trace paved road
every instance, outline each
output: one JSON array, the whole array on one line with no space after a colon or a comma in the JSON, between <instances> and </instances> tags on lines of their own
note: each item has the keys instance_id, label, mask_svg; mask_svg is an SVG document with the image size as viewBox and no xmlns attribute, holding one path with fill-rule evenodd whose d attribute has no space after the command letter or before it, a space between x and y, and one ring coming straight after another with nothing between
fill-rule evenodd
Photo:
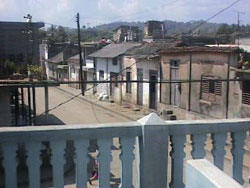
<instances>
[{"instance_id":1,"label":"paved road","mask_svg":"<svg viewBox=\"0 0 250 188\"><path fill-rule=\"evenodd\" d=\"M49 124L83 124L104 123L109 123L122 122L131 121L131 120L122 116L118 114L115 114L109 111L99 107L93 104L88 103L80 98L76 98L65 104L50 112L50 115L48 120L45 119L44 116L38 118L38 122L49 122ZM49 88L49 109L56 106L62 102L66 101L72 97L72 95L66 93L56 88ZM37 97L36 101L37 105L37 114L38 116L45 111L44 98L44 89L40 88L36 90Z\"/></svg>"}]
</instances>

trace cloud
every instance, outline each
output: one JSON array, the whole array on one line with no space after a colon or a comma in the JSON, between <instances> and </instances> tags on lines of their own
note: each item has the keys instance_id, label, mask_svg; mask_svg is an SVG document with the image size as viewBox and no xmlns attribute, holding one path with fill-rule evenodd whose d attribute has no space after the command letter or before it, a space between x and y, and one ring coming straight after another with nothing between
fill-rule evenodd
<instances>
[{"instance_id":1,"label":"cloud","mask_svg":"<svg viewBox=\"0 0 250 188\"><path fill-rule=\"evenodd\" d=\"M157 0L151 1L153 0L0 0L0 20L24 21L23 16L28 13L32 14L34 21L43 21L57 24L75 26L75 22L73 17L78 11L81 15L82 24L90 23L93 25L115 21L145 21L151 19L161 20L168 19L178 21L185 21L206 19L233 2L235 0ZM235 10L247 12L249 7L247 3L249 3L249 0L241 0L238 4L210 21L234 23L236 20L236 13L231 10ZM247 14L240 16L244 24L250 23L250 15L246 13Z\"/></svg>"},{"instance_id":2,"label":"cloud","mask_svg":"<svg viewBox=\"0 0 250 188\"><path fill-rule=\"evenodd\" d=\"M131 16L139 10L139 0L123 0L122 2L118 0L98 0L97 5L98 9L104 13L102 14L105 14L114 15L107 20L110 21L114 21L113 17L114 18L119 19L123 18L124 19L129 19L133 18Z\"/></svg>"}]
</instances>

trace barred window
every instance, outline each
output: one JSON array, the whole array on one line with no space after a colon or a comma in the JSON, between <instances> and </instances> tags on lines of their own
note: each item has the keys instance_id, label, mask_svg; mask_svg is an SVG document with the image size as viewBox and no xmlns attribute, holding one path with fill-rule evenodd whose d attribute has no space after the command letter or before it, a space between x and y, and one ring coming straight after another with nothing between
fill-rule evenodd
<instances>
[{"instance_id":1,"label":"barred window","mask_svg":"<svg viewBox=\"0 0 250 188\"><path fill-rule=\"evenodd\" d=\"M201 99L209 101L214 102L218 99L219 96L222 96L222 83L223 82L219 81L214 80L217 78L210 76L202 76L201 81L202 79L201 86Z\"/></svg>"},{"instance_id":2,"label":"barred window","mask_svg":"<svg viewBox=\"0 0 250 188\"><path fill-rule=\"evenodd\" d=\"M242 84L242 103L245 104L250 105L250 81L243 81Z\"/></svg>"}]
</instances>

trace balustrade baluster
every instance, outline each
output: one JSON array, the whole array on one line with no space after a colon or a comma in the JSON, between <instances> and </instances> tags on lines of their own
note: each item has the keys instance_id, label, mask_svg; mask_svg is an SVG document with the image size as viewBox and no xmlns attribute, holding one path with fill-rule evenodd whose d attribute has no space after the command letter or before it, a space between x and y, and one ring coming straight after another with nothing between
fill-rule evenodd
<instances>
[{"instance_id":1,"label":"balustrade baluster","mask_svg":"<svg viewBox=\"0 0 250 188\"><path fill-rule=\"evenodd\" d=\"M205 158L206 154L205 147L206 146L205 143L207 139L207 135L205 134L198 134L196 135L191 135L192 145L192 150L191 152L193 159L201 159Z\"/></svg>"},{"instance_id":2,"label":"balustrade baluster","mask_svg":"<svg viewBox=\"0 0 250 188\"><path fill-rule=\"evenodd\" d=\"M3 157L3 165L5 173L5 187L8 188L17 188L17 162L16 158L17 144L13 143L6 143L2 145Z\"/></svg>"},{"instance_id":3,"label":"balustrade baluster","mask_svg":"<svg viewBox=\"0 0 250 188\"><path fill-rule=\"evenodd\" d=\"M186 135L173 135L175 136L170 136L170 138L172 149L170 153L171 159L171 182L170 184L171 188L184 188L183 177L183 160L185 156L184 150L186 139Z\"/></svg>"},{"instance_id":4,"label":"balustrade baluster","mask_svg":"<svg viewBox=\"0 0 250 188\"><path fill-rule=\"evenodd\" d=\"M27 163L29 171L29 187L32 188L36 187L37 188L41 187L40 180L40 172L41 158L40 160L41 143L39 142L28 142L30 143L26 143L27 157Z\"/></svg>"},{"instance_id":5,"label":"balustrade baluster","mask_svg":"<svg viewBox=\"0 0 250 188\"><path fill-rule=\"evenodd\" d=\"M120 157L122 164L122 175L120 188L132 188L133 167L133 161L135 157L133 151L134 150L135 138L129 137L122 137L121 139L120 137L121 151Z\"/></svg>"},{"instance_id":6,"label":"balustrade baluster","mask_svg":"<svg viewBox=\"0 0 250 188\"><path fill-rule=\"evenodd\" d=\"M110 163L112 159L111 152L111 146L113 142L112 138L100 138L102 139L98 139L97 141L99 148L98 164L99 172L99 187L102 188L110 188Z\"/></svg>"},{"instance_id":7,"label":"balustrade baluster","mask_svg":"<svg viewBox=\"0 0 250 188\"><path fill-rule=\"evenodd\" d=\"M77 188L87 188L87 182L88 176L87 171L87 167L89 159L88 156L88 152L89 140L81 139L76 139L75 141L74 139L75 153L76 155L74 160L75 164L76 172L76 182Z\"/></svg>"},{"instance_id":8,"label":"balustrade baluster","mask_svg":"<svg viewBox=\"0 0 250 188\"><path fill-rule=\"evenodd\" d=\"M212 153L214 161L215 166L216 166L222 170L224 169L224 157L226 153L225 150L225 145L227 137L227 133L215 133L211 135L212 139L213 149L212 148Z\"/></svg>"},{"instance_id":9,"label":"balustrade baluster","mask_svg":"<svg viewBox=\"0 0 250 188\"><path fill-rule=\"evenodd\" d=\"M233 132L232 134L231 132L232 142L232 148L231 150L233 158L232 163L232 172L233 178L241 184L245 183L242 177L243 173L243 165L244 145L246 137L246 132Z\"/></svg>"},{"instance_id":10,"label":"balustrade baluster","mask_svg":"<svg viewBox=\"0 0 250 188\"><path fill-rule=\"evenodd\" d=\"M66 142L62 140L57 140L59 141L51 141L50 144L52 151L52 157L51 162L52 160L53 176L53 184L54 188L63 188L64 186L64 167L65 161L64 156L66 144Z\"/></svg>"}]
</instances>

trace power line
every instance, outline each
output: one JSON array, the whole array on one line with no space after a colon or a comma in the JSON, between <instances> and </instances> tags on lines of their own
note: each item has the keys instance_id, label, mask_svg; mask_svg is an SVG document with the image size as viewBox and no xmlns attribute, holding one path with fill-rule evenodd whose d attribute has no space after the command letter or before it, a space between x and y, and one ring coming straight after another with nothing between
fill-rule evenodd
<instances>
[{"instance_id":1,"label":"power line","mask_svg":"<svg viewBox=\"0 0 250 188\"><path fill-rule=\"evenodd\" d=\"M192 30L195 30L210 20L219 15L223 12L231 7L240 1L241 0L236 0L236 1L224 8L212 16L192 29L191 30L192 33ZM46 111L43 113L47 113L53 110L54 110L59 107L69 102L75 98L81 95L81 93L79 93L68 100L59 104L53 108ZM119 72L118 73L118 74L122 74L121 73L129 68L130 68L138 63L139 62L136 62L134 63L128 67L127 67L123 69ZM92 87L84 90L85 92L90 90L96 87L100 84L102 83L97 83L99 84L95 85ZM105 80L107 81L112 77L110 76Z\"/></svg>"},{"instance_id":2,"label":"power line","mask_svg":"<svg viewBox=\"0 0 250 188\"><path fill-rule=\"evenodd\" d=\"M196 26L192 29L191 28L191 32L193 29L194 31L204 24L208 22L209 21L222 13L236 4L240 1L242 0L237 0L235 1L218 12L201 23ZM192 34L194 34L193 32Z\"/></svg>"}]
</instances>

